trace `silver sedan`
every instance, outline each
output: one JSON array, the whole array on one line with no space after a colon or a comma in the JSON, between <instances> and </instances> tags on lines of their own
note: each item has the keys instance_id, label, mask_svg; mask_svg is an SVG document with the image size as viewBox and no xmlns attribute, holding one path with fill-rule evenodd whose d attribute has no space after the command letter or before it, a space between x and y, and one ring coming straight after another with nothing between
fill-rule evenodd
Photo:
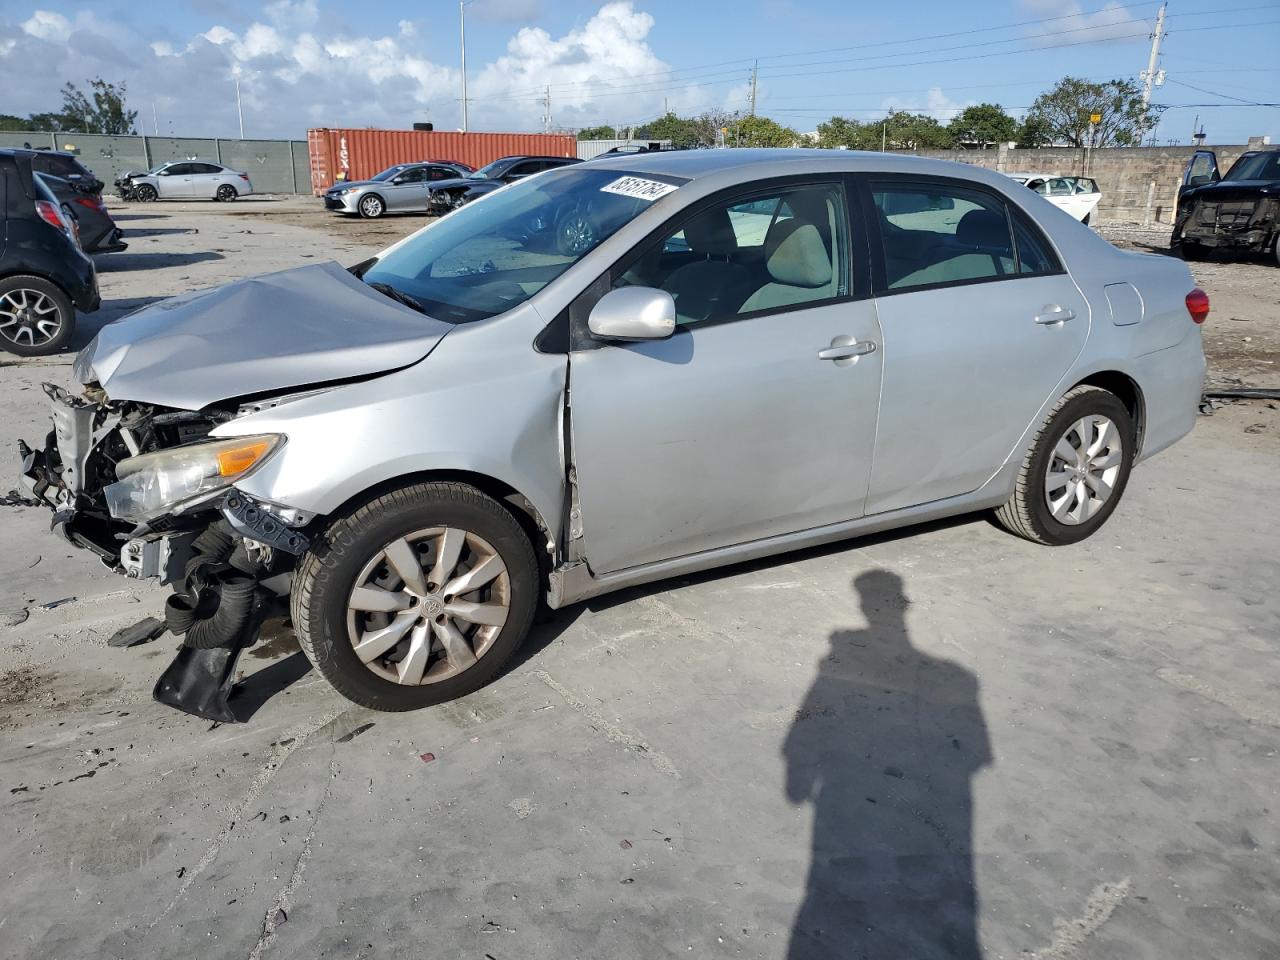
<instances>
[{"instance_id":1,"label":"silver sedan","mask_svg":"<svg viewBox=\"0 0 1280 960\"><path fill-rule=\"evenodd\" d=\"M368 181L337 182L324 193L325 209L346 214L357 214L366 218L375 218L387 213L414 213L422 215L426 209L432 184L468 176L471 168L444 161L397 164L377 174Z\"/></svg>"},{"instance_id":2,"label":"silver sedan","mask_svg":"<svg viewBox=\"0 0 1280 960\"><path fill-rule=\"evenodd\" d=\"M161 199L200 199L231 201L254 191L248 174L214 163L202 161L175 161L162 164L144 174L131 176L133 196L140 201L146 202Z\"/></svg>"},{"instance_id":3,"label":"silver sedan","mask_svg":"<svg viewBox=\"0 0 1280 960\"><path fill-rule=\"evenodd\" d=\"M29 450L27 485L57 508L60 530L132 573L174 582L170 626L196 648L249 643L253 590L289 601L301 644L322 675L351 700L381 710L413 709L460 696L492 680L526 636L540 600L555 608L632 585L956 514L989 510L1012 533L1044 545L1069 545L1092 535L1118 508L1132 469L1192 430L1204 371L1200 326L1209 304L1179 260L1121 252L1050 202L1001 175L943 161L842 152L718 150L619 157L547 172L468 204L352 269L315 264L149 307L104 328L76 362L87 398L54 397L59 463L89 464L89 469L51 474ZM558 225L573 219L589 239L568 249L556 242Z\"/></svg>"}]
</instances>

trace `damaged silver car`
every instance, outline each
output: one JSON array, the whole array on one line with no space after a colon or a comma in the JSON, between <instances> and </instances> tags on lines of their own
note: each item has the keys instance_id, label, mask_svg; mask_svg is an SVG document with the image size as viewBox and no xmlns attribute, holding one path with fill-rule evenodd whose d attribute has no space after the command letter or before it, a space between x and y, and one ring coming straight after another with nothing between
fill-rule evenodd
<instances>
[{"instance_id":1,"label":"damaged silver car","mask_svg":"<svg viewBox=\"0 0 1280 960\"><path fill-rule=\"evenodd\" d=\"M39 449L21 447L27 488L54 508L54 528L122 573L172 584L165 622L185 645L156 688L157 699L200 715L229 720L226 696L236 657L270 614L288 611L307 657L342 695L376 710L410 710L458 697L492 680L527 634L539 604L555 608L622 587L948 515L990 509L1012 532L1044 544L1070 544L1093 534L1118 506L1132 467L1191 430L1204 368L1199 328L1209 304L1180 261L1121 252L1034 193L997 174L944 162L840 152L739 150L632 155L544 173L483 198L346 271L332 262L256 277L154 304L104 328L75 361L79 395L49 385L55 427ZM569 211L590 228L579 245L549 243L546 227Z\"/></svg>"}]
</instances>

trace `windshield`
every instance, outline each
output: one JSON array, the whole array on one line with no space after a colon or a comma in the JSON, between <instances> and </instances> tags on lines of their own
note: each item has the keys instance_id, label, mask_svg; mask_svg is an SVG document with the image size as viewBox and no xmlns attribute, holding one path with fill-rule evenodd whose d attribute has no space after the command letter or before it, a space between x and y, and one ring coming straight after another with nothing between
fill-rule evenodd
<instances>
[{"instance_id":1,"label":"windshield","mask_svg":"<svg viewBox=\"0 0 1280 960\"><path fill-rule=\"evenodd\" d=\"M498 159L468 175L468 179L476 179L481 180L494 178L500 175L513 161L506 159Z\"/></svg>"},{"instance_id":2,"label":"windshield","mask_svg":"<svg viewBox=\"0 0 1280 960\"><path fill-rule=\"evenodd\" d=\"M393 177L404 169L406 165L399 164L382 171L370 178L370 180L380 182L388 180Z\"/></svg>"},{"instance_id":3,"label":"windshield","mask_svg":"<svg viewBox=\"0 0 1280 960\"><path fill-rule=\"evenodd\" d=\"M1223 178L1225 180L1280 180L1280 149L1243 156L1237 161Z\"/></svg>"},{"instance_id":4,"label":"windshield","mask_svg":"<svg viewBox=\"0 0 1280 960\"><path fill-rule=\"evenodd\" d=\"M153 175L157 174L160 170L164 169L170 165L170 162L166 162L158 165L150 169L147 173L149 175Z\"/></svg>"},{"instance_id":5,"label":"windshield","mask_svg":"<svg viewBox=\"0 0 1280 960\"><path fill-rule=\"evenodd\" d=\"M455 324L493 317L522 303L553 280L683 180L630 176L615 170L587 170L578 167L546 173L498 190L478 201L454 211L384 255L362 274L366 284L385 284L418 302L427 314Z\"/></svg>"}]
</instances>

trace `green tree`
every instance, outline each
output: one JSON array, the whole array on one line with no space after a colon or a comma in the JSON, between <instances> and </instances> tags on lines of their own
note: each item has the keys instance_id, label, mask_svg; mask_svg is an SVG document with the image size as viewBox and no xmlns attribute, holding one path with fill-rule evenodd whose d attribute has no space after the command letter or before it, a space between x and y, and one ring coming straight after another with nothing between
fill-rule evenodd
<instances>
[{"instance_id":1,"label":"green tree","mask_svg":"<svg viewBox=\"0 0 1280 960\"><path fill-rule=\"evenodd\" d=\"M957 147L985 148L1016 140L1018 130L1018 122L1004 111L1001 105L984 103L967 107L951 120L947 128L953 142Z\"/></svg>"},{"instance_id":2,"label":"green tree","mask_svg":"<svg viewBox=\"0 0 1280 960\"><path fill-rule=\"evenodd\" d=\"M880 149L880 122L866 123L853 119L838 116L834 116L827 121L817 124L818 146L825 148L843 148L859 150Z\"/></svg>"},{"instance_id":3,"label":"green tree","mask_svg":"<svg viewBox=\"0 0 1280 960\"><path fill-rule=\"evenodd\" d=\"M617 139L617 132L614 127L607 125L596 126L584 128L577 133L577 137L578 141L587 140Z\"/></svg>"},{"instance_id":4,"label":"green tree","mask_svg":"<svg viewBox=\"0 0 1280 960\"><path fill-rule=\"evenodd\" d=\"M946 127L935 118L922 114L896 110L892 110L882 122L884 126L884 138L886 147L894 149L943 149L951 146L951 137Z\"/></svg>"},{"instance_id":5,"label":"green tree","mask_svg":"<svg viewBox=\"0 0 1280 960\"><path fill-rule=\"evenodd\" d=\"M1035 100L1028 114L1028 120L1034 119L1048 131L1052 141L1078 147L1089 146L1096 147L1138 145L1157 122L1162 108L1148 106L1143 109L1139 85L1131 79L1119 79L1097 83L1067 76ZM1101 115L1100 123L1090 125L1090 119L1093 114Z\"/></svg>"},{"instance_id":6,"label":"green tree","mask_svg":"<svg viewBox=\"0 0 1280 960\"><path fill-rule=\"evenodd\" d=\"M798 146L801 142L801 137L794 129L781 125L769 118L759 115L739 117L730 128L730 136L735 146L781 148Z\"/></svg>"},{"instance_id":7,"label":"green tree","mask_svg":"<svg viewBox=\"0 0 1280 960\"><path fill-rule=\"evenodd\" d=\"M1017 148L1037 148L1051 145L1053 141L1053 134L1044 120L1035 116L1028 116L1018 127L1016 138Z\"/></svg>"},{"instance_id":8,"label":"green tree","mask_svg":"<svg viewBox=\"0 0 1280 960\"><path fill-rule=\"evenodd\" d=\"M649 140L670 140L673 146L679 148L688 148L707 145L703 141L698 119L678 117L675 113L668 112L662 117L636 129L632 135L634 139Z\"/></svg>"},{"instance_id":9,"label":"green tree","mask_svg":"<svg viewBox=\"0 0 1280 960\"><path fill-rule=\"evenodd\" d=\"M39 129L33 125L30 119L22 118L14 115L0 114L0 130L11 131L29 131Z\"/></svg>"},{"instance_id":10,"label":"green tree","mask_svg":"<svg viewBox=\"0 0 1280 960\"><path fill-rule=\"evenodd\" d=\"M135 133L137 112L128 110L125 103L126 89L125 84L114 85L97 77L90 81L88 95L69 82L62 87L63 103L60 126L54 129L73 130L98 134L124 134Z\"/></svg>"}]
</instances>

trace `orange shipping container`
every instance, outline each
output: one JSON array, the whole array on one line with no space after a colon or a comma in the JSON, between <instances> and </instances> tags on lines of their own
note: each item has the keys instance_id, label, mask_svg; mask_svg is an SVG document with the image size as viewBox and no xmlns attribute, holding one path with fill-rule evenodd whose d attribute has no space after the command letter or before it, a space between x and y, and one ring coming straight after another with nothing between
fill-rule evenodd
<instances>
[{"instance_id":1,"label":"orange shipping container","mask_svg":"<svg viewBox=\"0 0 1280 960\"><path fill-rule=\"evenodd\" d=\"M573 136L556 134L469 133L326 128L308 130L308 142L313 195L320 196L334 182L340 172L345 172L348 180L366 179L396 163L436 160L458 161L479 168L503 156L524 155L576 157L576 141Z\"/></svg>"}]
</instances>

